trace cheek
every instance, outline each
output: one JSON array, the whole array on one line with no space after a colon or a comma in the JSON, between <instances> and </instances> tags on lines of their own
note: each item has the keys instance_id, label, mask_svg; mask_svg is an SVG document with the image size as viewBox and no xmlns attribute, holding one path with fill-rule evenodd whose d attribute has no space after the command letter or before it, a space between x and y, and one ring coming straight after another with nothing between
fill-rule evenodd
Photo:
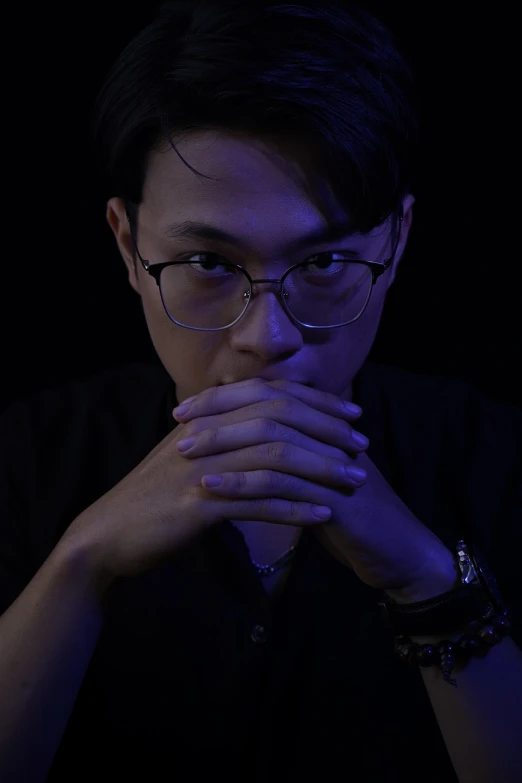
<instances>
[{"instance_id":1,"label":"cheek","mask_svg":"<svg viewBox=\"0 0 522 783\"><path fill-rule=\"evenodd\" d=\"M381 278L373 288L369 303L361 319L366 325L368 329L377 328L383 311L387 290Z\"/></svg>"},{"instance_id":2,"label":"cheek","mask_svg":"<svg viewBox=\"0 0 522 783\"><path fill-rule=\"evenodd\" d=\"M140 284L141 298L142 306L148 330L155 347L157 342L161 343L171 334L175 326L168 317L163 307L158 288L152 278L150 282L141 279Z\"/></svg>"},{"instance_id":3,"label":"cheek","mask_svg":"<svg viewBox=\"0 0 522 783\"><path fill-rule=\"evenodd\" d=\"M374 291L365 311L359 320L343 329L339 329L335 338L329 345L320 347L320 362L325 368L325 375L330 379L327 390L337 394L348 385L358 372L364 363L374 343L383 309L385 296L380 293L374 299ZM343 361L338 360L342 355Z\"/></svg>"},{"instance_id":4,"label":"cheek","mask_svg":"<svg viewBox=\"0 0 522 783\"><path fill-rule=\"evenodd\" d=\"M217 385L219 381L219 372L221 364L220 358L223 354L221 338L205 333L186 330L173 324L173 330L161 345L155 346L160 359L165 368L176 384L177 397L179 401L200 393L209 387Z\"/></svg>"},{"instance_id":5,"label":"cheek","mask_svg":"<svg viewBox=\"0 0 522 783\"><path fill-rule=\"evenodd\" d=\"M370 300L365 311L359 320L352 325L349 329L353 329L354 342L358 344L365 353L365 359L375 339L381 318L385 299L385 294L382 287L380 291L374 287Z\"/></svg>"},{"instance_id":6,"label":"cheek","mask_svg":"<svg viewBox=\"0 0 522 783\"><path fill-rule=\"evenodd\" d=\"M173 323L166 314L158 291L142 288L142 305L149 334L158 357L177 387L178 401L198 393L216 383L220 357L223 353L224 333L206 333L182 328Z\"/></svg>"}]
</instances>

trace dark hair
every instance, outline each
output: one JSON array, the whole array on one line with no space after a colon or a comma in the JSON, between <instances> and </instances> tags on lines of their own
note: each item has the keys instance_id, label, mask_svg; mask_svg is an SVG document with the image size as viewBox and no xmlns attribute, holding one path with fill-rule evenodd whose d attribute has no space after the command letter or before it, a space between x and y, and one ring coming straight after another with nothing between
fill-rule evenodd
<instances>
[{"instance_id":1,"label":"dark hair","mask_svg":"<svg viewBox=\"0 0 522 783\"><path fill-rule=\"evenodd\" d=\"M172 136L199 130L241 131L251 136L292 142L297 136L309 143L334 193L353 220L354 228L365 233L381 223L399 206L401 198L411 189L418 130L412 70L398 49L391 33L365 10L341 0L319 3L280 4L269 0L179 0L163 3L153 21L125 47L109 74L97 100L92 128L95 145L113 195L121 197L128 205L140 205L148 153L169 141L178 155Z\"/></svg>"}]
</instances>

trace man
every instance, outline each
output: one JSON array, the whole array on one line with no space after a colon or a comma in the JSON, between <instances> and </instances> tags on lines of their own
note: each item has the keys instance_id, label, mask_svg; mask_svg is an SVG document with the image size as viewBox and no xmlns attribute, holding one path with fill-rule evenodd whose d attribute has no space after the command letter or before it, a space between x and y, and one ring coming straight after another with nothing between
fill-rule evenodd
<instances>
[{"instance_id":1,"label":"man","mask_svg":"<svg viewBox=\"0 0 522 783\"><path fill-rule=\"evenodd\" d=\"M131 365L18 402L2 418L0 590L0 766L3 780L206 780L210 775L228 780L516 781L522 771L519 741L522 722L521 584L517 568L522 506L520 472L522 419L519 411L489 401L464 384L411 374L366 362L407 241L413 214L412 176L417 123L410 74L388 31L364 12L346 4L280 6L236 3L169 3L121 55L100 96L95 129L114 189L106 212L162 367ZM483 547L513 619L463 607L471 588L462 584L468 544ZM401 634L394 607L400 607L415 633ZM380 604L392 605L388 622Z\"/></svg>"}]
</instances>

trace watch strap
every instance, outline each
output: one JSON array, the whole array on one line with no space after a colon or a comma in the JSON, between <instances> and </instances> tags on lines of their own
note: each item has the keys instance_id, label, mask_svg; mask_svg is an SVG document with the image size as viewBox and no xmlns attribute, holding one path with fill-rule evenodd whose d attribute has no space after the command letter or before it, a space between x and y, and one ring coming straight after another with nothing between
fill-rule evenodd
<instances>
[{"instance_id":1,"label":"watch strap","mask_svg":"<svg viewBox=\"0 0 522 783\"><path fill-rule=\"evenodd\" d=\"M391 623L396 635L415 636L445 634L461 630L471 622L481 619L485 619L495 611L494 603L480 584L474 585L462 585L450 591L421 602L401 605L394 602L389 599L379 604Z\"/></svg>"}]
</instances>

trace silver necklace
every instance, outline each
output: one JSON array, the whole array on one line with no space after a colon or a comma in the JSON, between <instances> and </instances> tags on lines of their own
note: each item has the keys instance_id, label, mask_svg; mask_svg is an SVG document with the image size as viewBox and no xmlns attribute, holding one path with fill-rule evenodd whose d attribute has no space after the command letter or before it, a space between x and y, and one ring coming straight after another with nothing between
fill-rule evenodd
<instances>
[{"instance_id":1,"label":"silver necklace","mask_svg":"<svg viewBox=\"0 0 522 783\"><path fill-rule=\"evenodd\" d=\"M293 546L282 555L271 565L261 565L252 560L252 562L259 576L264 577L271 575L282 568L293 559L296 550L296 546Z\"/></svg>"}]
</instances>

